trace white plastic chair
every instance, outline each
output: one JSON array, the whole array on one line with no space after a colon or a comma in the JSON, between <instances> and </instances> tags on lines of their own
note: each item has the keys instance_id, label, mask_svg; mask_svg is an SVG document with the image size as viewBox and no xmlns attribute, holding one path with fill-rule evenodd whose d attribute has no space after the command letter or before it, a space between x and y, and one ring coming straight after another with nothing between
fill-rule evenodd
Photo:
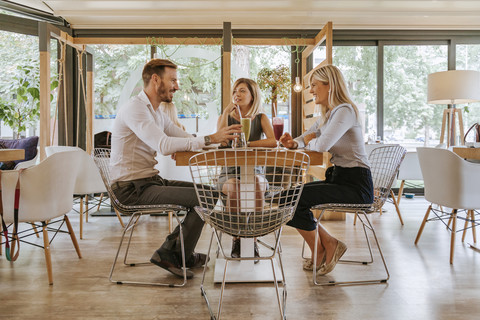
<instances>
[{"instance_id":1,"label":"white plastic chair","mask_svg":"<svg viewBox=\"0 0 480 320\"><path fill-rule=\"evenodd\" d=\"M417 152L407 152L398 172L397 180L401 180L401 182L398 193L397 198L397 203L399 206L403 191L404 187L407 180L423 180L423 176L421 170Z\"/></svg>"},{"instance_id":2,"label":"white plastic chair","mask_svg":"<svg viewBox=\"0 0 480 320\"><path fill-rule=\"evenodd\" d=\"M480 178L480 164L472 163L461 158L450 150L437 148L417 148L417 150L425 186L425 199L431 203L427 210L415 240L415 245L419 241L426 223L432 221L440 221L446 225L451 232L450 255L450 264L453 264L455 239L456 232L464 231L462 242L470 222L475 243L476 241L475 226L479 224L475 220L475 210L480 209L480 188L479 184ZM464 229L456 230L457 218L465 221ZM443 210L434 208L434 204L444 207L451 208L452 212L447 212ZM436 216L432 218L428 218L431 211ZM465 216L458 214L467 211Z\"/></svg>"},{"instance_id":3,"label":"white plastic chair","mask_svg":"<svg viewBox=\"0 0 480 320\"><path fill-rule=\"evenodd\" d=\"M80 160L75 152L63 152L51 156L37 165L22 171L15 170L2 172L1 176L2 198L5 223L11 224L15 223L14 214L14 200L17 181L20 181L20 192L18 214L18 222L36 223L40 222L43 230L44 251L48 275L49 284L53 284L53 275L48 231L69 233L79 259L81 255L75 235L66 213L71 211L73 203L73 191L79 168ZM21 243L30 243L25 239L35 233L30 230L18 231L18 238ZM65 222L68 231L59 230Z\"/></svg>"},{"instance_id":4,"label":"white plastic chair","mask_svg":"<svg viewBox=\"0 0 480 320\"><path fill-rule=\"evenodd\" d=\"M38 150L38 146L37 149L37 153L35 157L33 159L25 161L20 162L16 165L14 169L16 170L28 168L37 164L38 164L40 151Z\"/></svg>"},{"instance_id":5,"label":"white plastic chair","mask_svg":"<svg viewBox=\"0 0 480 320\"><path fill-rule=\"evenodd\" d=\"M103 194L107 194L107 191L101 177L100 173L91 156L87 154L84 150L78 147L64 146L49 146L44 149L48 157L55 153L67 151L75 151L80 160L79 174L75 183L74 194L79 199L80 203L79 213L80 215L80 239L83 239L83 216L86 212L85 219L88 223L88 213L89 195L101 194L97 209L98 210L103 200L104 202ZM117 212L117 216L123 228L123 222L119 214ZM84 207L84 199L85 201L85 210Z\"/></svg>"}]
</instances>

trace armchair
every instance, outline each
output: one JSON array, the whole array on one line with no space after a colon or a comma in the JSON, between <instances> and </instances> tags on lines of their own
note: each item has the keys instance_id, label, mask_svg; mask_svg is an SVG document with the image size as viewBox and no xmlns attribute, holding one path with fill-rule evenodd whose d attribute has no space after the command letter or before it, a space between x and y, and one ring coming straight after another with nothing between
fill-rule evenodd
<instances>
[{"instance_id":1,"label":"armchair","mask_svg":"<svg viewBox=\"0 0 480 320\"><path fill-rule=\"evenodd\" d=\"M71 239L79 258L81 258L81 253L73 230L67 215L72 209L74 185L77 177L80 160L75 152L63 152L51 156L37 165L22 171L15 170L2 172L1 179L3 210L3 218L7 224L15 224L15 222L40 223L43 231L43 247L45 255L49 284L53 284L53 276L50 247L50 243L53 238L49 240L48 231L68 233ZM12 230L14 239L28 244L27 237L35 234L29 229L17 233L17 230ZM17 182L21 183L19 187L20 194L19 198L18 217L16 222L14 211L14 201ZM66 224L68 231L61 230L62 224Z\"/></svg>"},{"instance_id":2,"label":"armchair","mask_svg":"<svg viewBox=\"0 0 480 320\"><path fill-rule=\"evenodd\" d=\"M80 206L79 210L80 218L80 239L83 239L83 216L86 212L86 222L88 222L89 200L89 195L100 194L99 207L103 199L103 194L108 193L103 182L98 169L93 160L84 150L78 147L64 146L49 146L44 149L48 157L55 153L69 151L74 151L77 155L80 161L79 174L76 181L75 180L74 194L80 201ZM117 216L123 227L123 222L119 214L117 212ZM84 207L84 201L85 203L85 210Z\"/></svg>"},{"instance_id":3,"label":"armchair","mask_svg":"<svg viewBox=\"0 0 480 320\"><path fill-rule=\"evenodd\" d=\"M417 246L427 221L440 221L446 225L447 229L451 232L450 251L450 264L453 264L456 233L467 229L470 222L475 243L476 241L475 227L479 224L475 219L476 210L480 209L480 199L479 195L480 189L478 183L480 180L480 164L470 162L461 158L450 150L438 148L417 148L418 155L424 181L425 193L425 199L431 203L427 210L416 237L415 242ZM464 229L457 230L457 219L465 220ZM446 207L452 209L451 211L446 211L442 209L437 209L432 206L438 204L441 208ZM429 218L430 213L434 213L434 217ZM460 214L466 212L465 216Z\"/></svg>"}]
</instances>

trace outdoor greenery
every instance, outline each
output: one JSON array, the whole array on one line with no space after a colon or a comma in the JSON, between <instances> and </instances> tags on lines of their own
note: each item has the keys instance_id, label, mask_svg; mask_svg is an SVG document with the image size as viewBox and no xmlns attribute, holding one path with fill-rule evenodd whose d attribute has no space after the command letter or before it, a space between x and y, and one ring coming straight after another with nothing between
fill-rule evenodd
<instances>
[{"instance_id":1,"label":"outdoor greenery","mask_svg":"<svg viewBox=\"0 0 480 320\"><path fill-rule=\"evenodd\" d=\"M7 92L12 93L12 99L7 99L0 96L0 117L6 125L13 129L15 139L20 132L26 131L27 127L35 124L39 116L39 104L40 100L39 81L38 64L31 64L28 66L17 66L17 71L12 80L14 80L6 88Z\"/></svg>"},{"instance_id":2,"label":"outdoor greenery","mask_svg":"<svg viewBox=\"0 0 480 320\"><path fill-rule=\"evenodd\" d=\"M140 66L143 66L150 56L150 51L146 46L128 45L96 45L92 47L94 53L95 71L94 79L95 91L95 113L102 115L116 114L116 108L125 83L128 79L131 72ZM139 80L136 90L132 94L136 94L142 89L142 84Z\"/></svg>"},{"instance_id":3,"label":"outdoor greenery","mask_svg":"<svg viewBox=\"0 0 480 320\"><path fill-rule=\"evenodd\" d=\"M0 64L2 67L3 73L0 79L0 119L2 123L10 127L16 136L27 129L36 127L39 119L39 61L38 38L8 32L0 31ZM53 91L58 85L55 74L54 58L52 61L52 73L51 90ZM52 55L56 55L56 49L53 45ZM50 97L51 102L54 97L54 91Z\"/></svg>"}]
</instances>

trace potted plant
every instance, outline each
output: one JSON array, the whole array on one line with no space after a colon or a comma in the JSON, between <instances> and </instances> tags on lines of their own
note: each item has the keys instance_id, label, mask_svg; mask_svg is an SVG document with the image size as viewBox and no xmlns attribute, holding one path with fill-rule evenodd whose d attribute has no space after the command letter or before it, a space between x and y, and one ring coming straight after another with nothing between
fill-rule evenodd
<instances>
[{"instance_id":1,"label":"potted plant","mask_svg":"<svg viewBox=\"0 0 480 320\"><path fill-rule=\"evenodd\" d=\"M272 68L267 67L260 70L257 76L257 81L261 89L267 93L265 97L265 103L271 103L272 113L272 118L277 116L277 110L278 100L287 101L289 97L291 91L290 90L291 83L290 76L290 71L288 67L284 65L280 65L280 66Z\"/></svg>"},{"instance_id":2,"label":"potted plant","mask_svg":"<svg viewBox=\"0 0 480 320\"><path fill-rule=\"evenodd\" d=\"M15 139L19 138L21 132L26 131L30 126L35 125L39 118L40 97L39 82L39 71L38 64L33 63L30 65L18 66L12 82L5 90L0 97L0 119L14 131L13 138ZM51 83L51 90L55 89L58 85L58 81L54 79ZM50 101L53 101L53 94L50 94Z\"/></svg>"}]
</instances>

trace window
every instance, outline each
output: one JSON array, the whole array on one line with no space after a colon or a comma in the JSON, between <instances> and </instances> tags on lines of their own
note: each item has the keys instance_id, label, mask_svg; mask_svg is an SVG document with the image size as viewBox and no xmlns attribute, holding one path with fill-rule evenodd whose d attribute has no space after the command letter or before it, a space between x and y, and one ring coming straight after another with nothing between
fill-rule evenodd
<instances>
[{"instance_id":1,"label":"window","mask_svg":"<svg viewBox=\"0 0 480 320\"><path fill-rule=\"evenodd\" d=\"M290 132L291 125L290 86L290 46L245 46L233 45L232 62L232 86L236 79L243 77L249 78L254 80L260 84L259 73L266 68L277 72L283 75L285 80L280 82L288 84L284 88L284 98L277 97L277 115L284 118L284 132ZM262 90L264 111L271 119L273 107L272 94L271 87L266 87ZM281 71L288 70L287 73Z\"/></svg>"},{"instance_id":2,"label":"window","mask_svg":"<svg viewBox=\"0 0 480 320\"><path fill-rule=\"evenodd\" d=\"M456 70L473 70L480 71L480 45L456 45ZM465 134L467 129L475 123L480 123L480 102L468 104L464 109L463 116L463 120L465 128ZM466 141L473 141L473 137L471 133L470 133ZM456 106L459 107L464 107L462 106Z\"/></svg>"},{"instance_id":3,"label":"window","mask_svg":"<svg viewBox=\"0 0 480 320\"><path fill-rule=\"evenodd\" d=\"M427 104L427 77L430 73L447 70L447 45L389 45L384 47L384 138L386 142L400 143L408 150L412 150L419 146L433 146L438 145L444 106Z\"/></svg>"},{"instance_id":4,"label":"window","mask_svg":"<svg viewBox=\"0 0 480 320\"><path fill-rule=\"evenodd\" d=\"M360 114L360 120L363 126L365 139L370 136L376 136L377 120L376 122L377 104L377 48L372 46L337 46L333 48L333 62L342 72L345 78L350 93L353 100L357 106Z\"/></svg>"},{"instance_id":5,"label":"window","mask_svg":"<svg viewBox=\"0 0 480 320\"><path fill-rule=\"evenodd\" d=\"M221 109L221 50L220 46L214 45L157 45L157 58L168 59L172 61L178 65L178 77L180 90L174 95L173 102L177 108L179 119L189 133L200 135L207 135L215 132L217 120Z\"/></svg>"},{"instance_id":6,"label":"window","mask_svg":"<svg viewBox=\"0 0 480 320\"><path fill-rule=\"evenodd\" d=\"M38 135L39 120L39 50L38 37L8 32L4 31L0 31L0 67L2 71L2 77L0 77L0 137L6 137L29 136ZM51 40L51 67L52 81L56 80L56 40ZM52 104L56 103L54 98Z\"/></svg>"},{"instance_id":7,"label":"window","mask_svg":"<svg viewBox=\"0 0 480 320\"><path fill-rule=\"evenodd\" d=\"M92 47L95 66L94 70L94 90L95 108L94 133L111 130L117 109L132 96L138 94L142 88L141 77L141 73L144 63L150 59L150 48L147 46L133 45L93 45Z\"/></svg>"}]
</instances>

